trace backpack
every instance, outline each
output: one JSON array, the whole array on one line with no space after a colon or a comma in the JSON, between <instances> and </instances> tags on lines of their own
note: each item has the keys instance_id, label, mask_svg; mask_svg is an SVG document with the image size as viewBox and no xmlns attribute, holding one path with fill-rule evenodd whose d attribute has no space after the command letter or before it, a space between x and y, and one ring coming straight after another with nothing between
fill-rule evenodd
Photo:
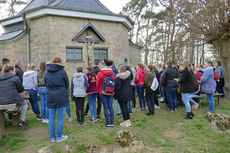
<instances>
[{"instance_id":1,"label":"backpack","mask_svg":"<svg viewBox=\"0 0 230 153\"><path fill-rule=\"evenodd\" d=\"M89 74L88 79L88 80L90 87L96 87L96 75L94 72L93 74Z\"/></svg>"},{"instance_id":2,"label":"backpack","mask_svg":"<svg viewBox=\"0 0 230 153\"><path fill-rule=\"evenodd\" d=\"M214 70L214 78L217 82L219 80L220 76L220 74L218 73L219 72Z\"/></svg>"},{"instance_id":3,"label":"backpack","mask_svg":"<svg viewBox=\"0 0 230 153\"><path fill-rule=\"evenodd\" d=\"M103 84L102 89L102 94L110 96L114 95L115 89L115 81L113 78L114 71L111 75L111 77L107 77L109 76L109 74L106 75L104 74L106 77L105 76Z\"/></svg>"}]
</instances>

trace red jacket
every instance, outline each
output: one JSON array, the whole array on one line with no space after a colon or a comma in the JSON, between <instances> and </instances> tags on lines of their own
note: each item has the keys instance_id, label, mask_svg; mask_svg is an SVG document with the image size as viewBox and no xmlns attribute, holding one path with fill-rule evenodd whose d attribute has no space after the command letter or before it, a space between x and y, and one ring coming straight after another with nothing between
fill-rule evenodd
<instances>
[{"instance_id":1,"label":"red jacket","mask_svg":"<svg viewBox=\"0 0 230 153\"><path fill-rule=\"evenodd\" d=\"M137 71L135 83L137 85L144 85L145 78L146 74L144 69L138 69Z\"/></svg>"},{"instance_id":2,"label":"red jacket","mask_svg":"<svg viewBox=\"0 0 230 153\"><path fill-rule=\"evenodd\" d=\"M112 73L114 75L112 76L115 81L115 74L112 69L113 68L107 67L105 67L101 69L97 76L96 86L99 93L100 95L102 92L102 87L104 82L104 78L105 78L107 74L109 78L110 76L111 78Z\"/></svg>"}]
</instances>

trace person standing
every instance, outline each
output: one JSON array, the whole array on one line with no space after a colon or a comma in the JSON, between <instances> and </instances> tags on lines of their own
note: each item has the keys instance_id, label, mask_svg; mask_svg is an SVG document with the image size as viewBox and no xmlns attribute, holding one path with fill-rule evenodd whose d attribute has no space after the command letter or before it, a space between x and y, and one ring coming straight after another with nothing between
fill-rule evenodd
<instances>
[{"instance_id":1,"label":"person standing","mask_svg":"<svg viewBox=\"0 0 230 153\"><path fill-rule=\"evenodd\" d=\"M179 81L180 86L181 84L181 89L182 101L184 102L187 114L185 118L186 119L192 119L192 118L194 115L192 111L191 106L189 100L190 97L194 91L194 77L195 77L193 73L189 62L188 61L184 61L182 67L182 75L180 80Z\"/></svg>"},{"instance_id":2,"label":"person standing","mask_svg":"<svg viewBox=\"0 0 230 153\"><path fill-rule=\"evenodd\" d=\"M70 105L69 104L69 98L68 93L69 83L66 71L65 72L64 67L60 58L59 57L55 57L52 61L51 63L47 64L47 71L45 74L45 82L47 89L47 105L49 113L49 130L50 134L51 142L60 142L65 140L68 139L68 136L63 136L64 117L65 113L66 106ZM56 112L58 113L57 131L56 133L55 126Z\"/></svg>"},{"instance_id":3,"label":"person standing","mask_svg":"<svg viewBox=\"0 0 230 153\"><path fill-rule=\"evenodd\" d=\"M138 96L140 105L140 110L145 110L145 101L144 92L144 88L145 74L146 76L144 66L142 63L139 63L137 66L137 73L135 82L137 89Z\"/></svg>"},{"instance_id":4,"label":"person standing","mask_svg":"<svg viewBox=\"0 0 230 153\"><path fill-rule=\"evenodd\" d=\"M97 119L99 120L100 119L101 107L101 100L100 95L101 94L97 93ZM94 64L94 72L97 76L99 72L100 72L99 61L98 59L97 59L95 59Z\"/></svg>"},{"instance_id":5,"label":"person standing","mask_svg":"<svg viewBox=\"0 0 230 153\"><path fill-rule=\"evenodd\" d=\"M128 107L128 103L132 98L132 89L131 84L132 76L130 71L128 70L126 70L126 66L122 65L120 65L119 68L119 73L116 77L115 94L115 99L117 99L119 103L121 108L124 121L125 122L120 123L120 126L129 127L131 126L130 115L130 113Z\"/></svg>"},{"instance_id":6,"label":"person standing","mask_svg":"<svg viewBox=\"0 0 230 153\"><path fill-rule=\"evenodd\" d=\"M132 105L133 103L132 107L133 106L132 112L135 111L136 107L136 94L135 85L136 75L136 71L133 65L131 63L130 67L131 73L132 71L133 78L131 82L132 90Z\"/></svg>"},{"instance_id":7,"label":"person standing","mask_svg":"<svg viewBox=\"0 0 230 153\"><path fill-rule=\"evenodd\" d=\"M97 77L95 73L94 74L94 70L93 67L88 67L87 69L87 73L86 75L88 79L89 88L87 89L88 99L89 107L91 115L91 120L89 121L94 122L98 121L97 120L97 114L96 99L98 91L97 90L96 85L96 81Z\"/></svg>"},{"instance_id":8,"label":"person standing","mask_svg":"<svg viewBox=\"0 0 230 153\"><path fill-rule=\"evenodd\" d=\"M147 67L147 71L144 83L144 85L146 89L146 100L148 107L149 111L150 112L145 114L149 116L151 115L154 115L155 104L154 99L154 95L156 94L151 88L151 86L155 77L156 77L156 74L154 73L154 69L152 65L150 65Z\"/></svg>"},{"instance_id":9,"label":"person standing","mask_svg":"<svg viewBox=\"0 0 230 153\"><path fill-rule=\"evenodd\" d=\"M84 105L86 93L87 88L89 87L88 80L87 76L83 73L83 68L81 67L79 67L76 69L77 71L73 76L71 80L71 96L72 98L75 102L76 108L76 112L78 123L78 125L85 125L84 116Z\"/></svg>"},{"instance_id":10,"label":"person standing","mask_svg":"<svg viewBox=\"0 0 230 153\"><path fill-rule=\"evenodd\" d=\"M46 62L41 62L40 65L40 67L38 75L38 85L39 89L38 90L41 102L41 106L42 118L42 123L47 123L48 125L49 121L49 116L47 104L47 90L44 77L45 76L46 68Z\"/></svg>"},{"instance_id":11,"label":"person standing","mask_svg":"<svg viewBox=\"0 0 230 153\"><path fill-rule=\"evenodd\" d=\"M172 62L168 62L166 65L166 68L164 72L163 72L161 84L163 85L161 86L164 86L165 91L169 106L169 111L173 111L174 109L174 111L178 110L177 103L177 94L178 82L177 84L178 74L177 69L172 67Z\"/></svg>"},{"instance_id":12,"label":"person standing","mask_svg":"<svg viewBox=\"0 0 230 153\"><path fill-rule=\"evenodd\" d=\"M203 73L200 78L201 90L201 92L205 93L209 101L209 111L207 112L211 113L214 113L215 111L215 103L213 95L215 94L216 88L216 82L214 78L213 64L211 61L205 61L205 63L203 67L204 69L203 68Z\"/></svg>"},{"instance_id":13,"label":"person standing","mask_svg":"<svg viewBox=\"0 0 230 153\"><path fill-rule=\"evenodd\" d=\"M114 127L114 117L113 102L113 98L115 86L115 83L113 83L115 79L115 75L111 67L112 65L112 61L106 60L104 60L104 62L106 66L102 68L98 74L97 79L97 89L101 97L102 102L104 107L104 113L106 121L106 127ZM111 84L110 84L111 86L109 90L109 87L107 88L105 82L106 80L110 80ZM107 89L111 92L108 94L104 91Z\"/></svg>"},{"instance_id":14,"label":"person standing","mask_svg":"<svg viewBox=\"0 0 230 153\"><path fill-rule=\"evenodd\" d=\"M17 75L22 83L23 81L23 73L24 73L22 69L23 67L22 62L21 61L17 61L15 65L15 71L16 77Z\"/></svg>"},{"instance_id":15,"label":"person standing","mask_svg":"<svg viewBox=\"0 0 230 153\"><path fill-rule=\"evenodd\" d=\"M217 89L216 87L217 92L222 94L224 94L220 97L223 98L225 97L224 86L224 76L222 66L220 61L218 61L216 65L216 72L217 70L220 76L219 80L217 82Z\"/></svg>"},{"instance_id":16,"label":"person standing","mask_svg":"<svg viewBox=\"0 0 230 153\"><path fill-rule=\"evenodd\" d=\"M36 116L37 120L42 120L40 112L40 109L38 104L38 100L37 93L38 87L37 72L35 70L35 65L33 64L28 64L27 69L27 70L23 75L23 85L25 89L25 91L27 91L28 92L30 96L29 100L31 104L33 112L37 115Z\"/></svg>"},{"instance_id":17,"label":"person standing","mask_svg":"<svg viewBox=\"0 0 230 153\"><path fill-rule=\"evenodd\" d=\"M120 116L121 112L120 114L120 106L118 100L115 99L117 111L117 115ZM113 63L111 69L112 67L112 69L115 74L115 77L118 73L118 70L115 65L113 61L111 62Z\"/></svg>"}]
</instances>

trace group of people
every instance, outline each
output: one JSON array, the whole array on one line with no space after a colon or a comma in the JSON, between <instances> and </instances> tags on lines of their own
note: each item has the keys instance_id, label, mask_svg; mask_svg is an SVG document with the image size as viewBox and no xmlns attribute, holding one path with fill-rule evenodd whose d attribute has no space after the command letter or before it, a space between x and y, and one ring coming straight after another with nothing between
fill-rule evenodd
<instances>
[{"instance_id":1,"label":"group of people","mask_svg":"<svg viewBox=\"0 0 230 153\"><path fill-rule=\"evenodd\" d=\"M136 110L136 94L138 95L140 110L143 111L148 110L146 115L150 116L155 114L155 108L159 108L158 98L162 97L162 102L166 102L168 111L175 111L184 103L187 113L185 119L192 119L194 115L191 109L196 109L200 106L193 98L198 98L200 93L206 93L210 105L208 113L215 113L215 102L213 96L216 91L224 94L224 78L220 61L215 69L211 61L206 61L203 67L195 67L187 61L178 66L170 62L162 66L160 63L157 67L152 65L144 66L141 62L137 66L120 64L117 69L113 61L106 59L99 65L99 60L94 60L94 66L87 67L85 74L82 66L77 67L74 75L69 79L68 73L64 68L62 61L59 57L55 57L50 63L41 62L38 70L34 64L28 64L26 71L24 73L22 62L18 61L14 66L10 66L10 60L5 57L2 61L2 69L0 77L0 105L16 103L21 106L21 110L22 118L19 126L28 126L28 123L25 121L28 105L20 93L24 91L28 92L30 96L29 100L33 111L37 119L49 124L51 142L60 142L65 140L69 137L63 135L64 117L66 110L68 115L69 121L72 121L70 105L69 104L69 94L76 107L77 124L80 126L85 126L85 117L90 109L91 118L89 122L95 123L100 119L101 107L101 103L103 104L105 120L105 127L109 128L114 126L114 115L113 102L115 98L117 106L117 114L120 115L120 108L124 121L119 126L128 127L132 125L130 119L130 113ZM55 130L56 111L58 115L57 130ZM86 96L89 99L85 111L84 109ZM41 113L38 102L38 97L41 101ZM182 102L179 105L178 101Z\"/></svg>"}]
</instances>

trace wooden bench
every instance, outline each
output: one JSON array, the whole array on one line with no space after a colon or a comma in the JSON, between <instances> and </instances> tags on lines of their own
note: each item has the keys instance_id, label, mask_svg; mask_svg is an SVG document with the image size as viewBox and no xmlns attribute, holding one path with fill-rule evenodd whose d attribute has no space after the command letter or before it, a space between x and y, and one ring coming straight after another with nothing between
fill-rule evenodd
<instances>
[{"instance_id":1,"label":"wooden bench","mask_svg":"<svg viewBox=\"0 0 230 153\"><path fill-rule=\"evenodd\" d=\"M4 119L5 121L4 117L4 113L5 111L10 112L12 112L16 106L16 104L10 104L8 105L0 105L0 139L1 141L3 134L4 136L5 130L5 128ZM20 115L19 113L16 115L12 115L12 124L13 126L18 125L20 119Z\"/></svg>"},{"instance_id":2,"label":"wooden bench","mask_svg":"<svg viewBox=\"0 0 230 153\"><path fill-rule=\"evenodd\" d=\"M4 133L5 133L5 129L4 120L5 120L4 116L4 112L6 111L10 113L14 111L14 110L16 106L16 104L10 104L8 105L0 105L0 140L1 140ZM19 124L20 118L20 113L19 113L15 115L12 113L12 125L15 126ZM27 100L29 99L29 94L28 92L24 92L20 94L26 99L24 100Z\"/></svg>"},{"instance_id":3,"label":"wooden bench","mask_svg":"<svg viewBox=\"0 0 230 153\"><path fill-rule=\"evenodd\" d=\"M220 97L224 94L215 93L213 96L214 98L217 97L217 102L219 106L220 101ZM200 101L202 98L207 100L207 98L206 94L200 94L199 100L200 108L201 106L201 102Z\"/></svg>"}]
</instances>

